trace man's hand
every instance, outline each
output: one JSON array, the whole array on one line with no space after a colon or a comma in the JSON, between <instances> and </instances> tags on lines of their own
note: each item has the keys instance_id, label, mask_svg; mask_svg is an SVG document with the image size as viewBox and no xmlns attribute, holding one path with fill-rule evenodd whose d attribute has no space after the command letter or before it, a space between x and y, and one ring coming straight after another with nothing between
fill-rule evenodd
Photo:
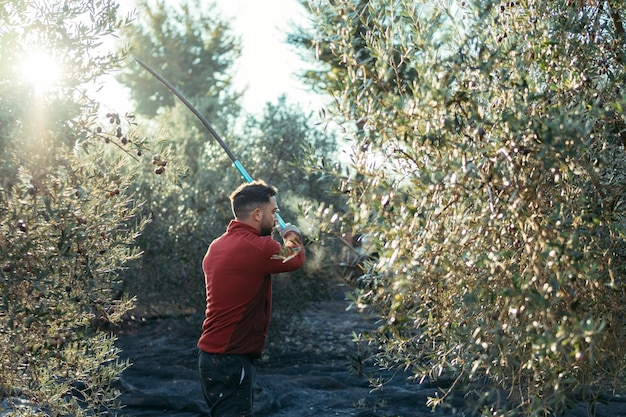
<instances>
[{"instance_id":1,"label":"man's hand","mask_svg":"<svg viewBox=\"0 0 626 417\"><path fill-rule=\"evenodd\" d=\"M294 232L301 236L302 236L302 234L299 229L295 226L291 224L288 223L280 232L282 238L283 236L283 239L285 235L290 232Z\"/></svg>"},{"instance_id":2,"label":"man's hand","mask_svg":"<svg viewBox=\"0 0 626 417\"><path fill-rule=\"evenodd\" d=\"M277 254L272 256L272 259L279 259L284 263L290 260L298 255L303 249L302 235L299 229L295 226L291 224L286 224L285 228L280 231L281 236L284 240L284 246L281 246L280 252ZM285 238L288 234L293 235L294 232L297 235Z\"/></svg>"}]
</instances>

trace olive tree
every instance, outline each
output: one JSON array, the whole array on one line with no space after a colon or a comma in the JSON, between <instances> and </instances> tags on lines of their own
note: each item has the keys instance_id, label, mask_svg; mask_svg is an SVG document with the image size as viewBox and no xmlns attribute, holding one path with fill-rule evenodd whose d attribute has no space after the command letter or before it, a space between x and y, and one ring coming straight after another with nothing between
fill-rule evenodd
<instances>
[{"instance_id":1,"label":"olive tree","mask_svg":"<svg viewBox=\"0 0 626 417\"><path fill-rule=\"evenodd\" d=\"M380 366L412 369L417 381L446 378L452 382L429 402L432 407L445 404L453 391L461 389L475 410L485 415L554 415L581 401L593 404L624 388L626 333L625 242L626 133L623 86L626 45L623 22L626 10L619 1L468 1L336 0L308 3L315 27L308 40L327 66L327 72L314 74L313 83L335 97L334 113L345 126L352 126L352 177L330 170L348 199L349 211L338 220L329 212L321 216L327 230L355 230L375 237L377 258L369 263L355 295L356 302L375 311L383 321L370 337Z\"/></svg>"},{"instance_id":2,"label":"olive tree","mask_svg":"<svg viewBox=\"0 0 626 417\"><path fill-rule=\"evenodd\" d=\"M119 361L110 327L132 306L132 301L122 295L118 274L125 263L139 255L133 241L145 223L137 214L137 204L128 190L134 170L123 166L136 166L144 145L132 135L133 122L111 111L104 118L90 92L101 86L101 76L119 67L124 54L115 54L100 46L128 22L117 18L118 6L112 1L54 2L34 2L17 0L0 4L0 293L0 394L19 415L107 415L117 408L115 380L128 363Z\"/></svg>"},{"instance_id":3,"label":"olive tree","mask_svg":"<svg viewBox=\"0 0 626 417\"><path fill-rule=\"evenodd\" d=\"M185 0L177 2L168 2L163 0L151 1L140 0L136 8L137 18L133 24L124 29L124 40L130 45L135 55L157 70L187 97L192 98L202 97L208 101L195 101L196 105L203 114L235 114L239 111L236 94L232 91L232 65L234 60L238 58L241 50L240 41L233 33L228 21L221 16L215 3L198 0ZM154 84L154 79L138 65L128 65L119 76L123 84L130 87L130 95L137 104L136 112L149 116L154 116L165 108L174 106L176 99L164 86ZM223 125L218 125L220 132Z\"/></svg>"}]
</instances>

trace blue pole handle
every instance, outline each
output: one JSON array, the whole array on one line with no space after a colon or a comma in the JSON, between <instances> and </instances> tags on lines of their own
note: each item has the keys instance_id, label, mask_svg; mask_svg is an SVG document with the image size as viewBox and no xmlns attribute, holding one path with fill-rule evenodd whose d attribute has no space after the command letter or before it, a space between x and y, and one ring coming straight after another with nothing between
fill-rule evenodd
<instances>
[{"instance_id":1,"label":"blue pole handle","mask_svg":"<svg viewBox=\"0 0 626 417\"><path fill-rule=\"evenodd\" d=\"M249 174L245 169L241 163L237 160L236 159L233 163L237 169L243 177L248 183L252 183L253 181L252 177Z\"/></svg>"}]
</instances>

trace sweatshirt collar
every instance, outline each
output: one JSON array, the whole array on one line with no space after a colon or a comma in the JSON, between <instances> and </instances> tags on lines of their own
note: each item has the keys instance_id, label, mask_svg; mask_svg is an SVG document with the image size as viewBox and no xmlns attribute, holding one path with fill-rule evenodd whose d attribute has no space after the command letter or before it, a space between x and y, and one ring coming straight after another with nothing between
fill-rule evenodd
<instances>
[{"instance_id":1,"label":"sweatshirt collar","mask_svg":"<svg viewBox=\"0 0 626 417\"><path fill-rule=\"evenodd\" d=\"M245 231L250 232L256 235L256 236L260 236L259 231L254 227L245 223L232 219L230 222L227 229L228 232L234 232Z\"/></svg>"}]
</instances>

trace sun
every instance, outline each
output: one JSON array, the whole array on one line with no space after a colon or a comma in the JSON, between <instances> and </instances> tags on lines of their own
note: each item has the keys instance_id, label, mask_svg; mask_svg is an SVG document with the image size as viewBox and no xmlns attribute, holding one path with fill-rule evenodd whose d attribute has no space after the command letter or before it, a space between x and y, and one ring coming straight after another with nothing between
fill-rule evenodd
<instances>
[{"instance_id":1,"label":"sun","mask_svg":"<svg viewBox=\"0 0 626 417\"><path fill-rule=\"evenodd\" d=\"M41 94L54 87L61 77L61 67L56 59L51 55L45 52L40 51L36 51L24 57L20 70L23 80L33 86L35 93Z\"/></svg>"}]
</instances>

